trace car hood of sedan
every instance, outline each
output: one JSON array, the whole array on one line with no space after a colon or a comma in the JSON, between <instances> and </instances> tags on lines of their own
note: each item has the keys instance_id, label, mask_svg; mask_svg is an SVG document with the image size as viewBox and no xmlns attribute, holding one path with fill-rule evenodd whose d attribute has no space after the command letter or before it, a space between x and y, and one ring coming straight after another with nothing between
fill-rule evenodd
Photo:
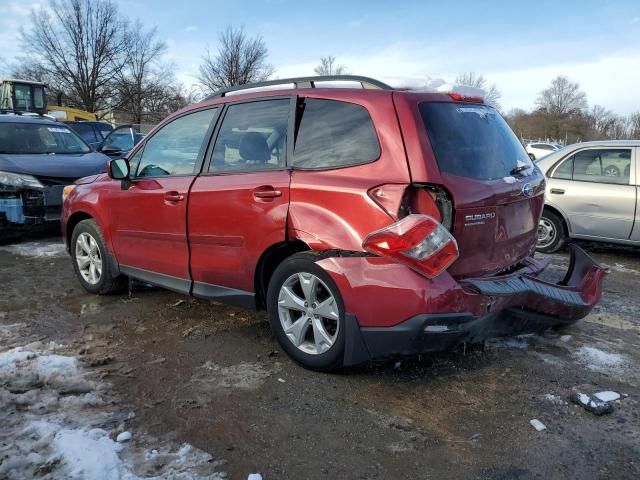
<instances>
[{"instance_id":1,"label":"car hood of sedan","mask_svg":"<svg viewBox=\"0 0 640 480\"><path fill-rule=\"evenodd\" d=\"M78 178L105 172L109 158L102 154L95 152L84 154L72 154L68 155L60 154L50 154L24 155L4 154L0 155L0 171L36 176L70 178Z\"/></svg>"}]
</instances>

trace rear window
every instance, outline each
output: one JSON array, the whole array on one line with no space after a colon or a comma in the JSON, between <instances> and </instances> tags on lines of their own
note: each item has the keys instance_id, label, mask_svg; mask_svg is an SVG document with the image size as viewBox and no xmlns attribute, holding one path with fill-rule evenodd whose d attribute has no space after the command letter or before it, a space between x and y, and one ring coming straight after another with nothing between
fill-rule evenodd
<instances>
[{"instance_id":1,"label":"rear window","mask_svg":"<svg viewBox=\"0 0 640 480\"><path fill-rule=\"evenodd\" d=\"M338 168L362 164L374 161L380 156L380 146L368 111L363 106L332 100L306 99L295 145L293 164L295 168L310 169L325 169Z\"/></svg>"},{"instance_id":2,"label":"rear window","mask_svg":"<svg viewBox=\"0 0 640 480\"><path fill-rule=\"evenodd\" d=\"M419 108L428 133L440 171L460 176L482 180L499 179L509 176L516 167L534 167L523 146L499 113L491 107L482 105L455 103L440 103L431 102L420 104Z\"/></svg>"}]
</instances>

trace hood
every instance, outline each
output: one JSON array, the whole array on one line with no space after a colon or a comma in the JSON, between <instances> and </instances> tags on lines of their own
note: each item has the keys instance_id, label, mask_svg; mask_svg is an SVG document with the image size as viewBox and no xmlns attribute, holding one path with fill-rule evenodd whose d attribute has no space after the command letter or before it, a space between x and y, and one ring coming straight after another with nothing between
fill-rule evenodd
<instances>
[{"instance_id":1,"label":"hood","mask_svg":"<svg viewBox=\"0 0 640 480\"><path fill-rule=\"evenodd\" d=\"M109 158L100 153L94 152L85 154L57 155L36 154L38 155L18 155L6 154L0 155L0 171L5 171L13 173L27 174L34 176L70 178L78 178L97 174L105 172Z\"/></svg>"}]
</instances>

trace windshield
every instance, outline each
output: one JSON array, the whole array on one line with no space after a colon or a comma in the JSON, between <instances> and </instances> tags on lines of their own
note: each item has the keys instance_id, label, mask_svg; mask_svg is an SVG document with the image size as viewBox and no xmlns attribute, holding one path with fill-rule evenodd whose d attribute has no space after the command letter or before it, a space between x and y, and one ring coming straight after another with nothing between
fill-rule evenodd
<instances>
[{"instance_id":1,"label":"windshield","mask_svg":"<svg viewBox=\"0 0 640 480\"><path fill-rule=\"evenodd\" d=\"M55 124L9 123L0 123L0 154L83 154L88 153L92 150L80 137L66 126Z\"/></svg>"},{"instance_id":2,"label":"windshield","mask_svg":"<svg viewBox=\"0 0 640 480\"><path fill-rule=\"evenodd\" d=\"M457 175L481 180L500 179L518 173L525 174L532 169L533 165L521 143L504 120L496 110L486 105L429 102L420 104L420 112L425 123L437 162L441 171Z\"/></svg>"}]
</instances>

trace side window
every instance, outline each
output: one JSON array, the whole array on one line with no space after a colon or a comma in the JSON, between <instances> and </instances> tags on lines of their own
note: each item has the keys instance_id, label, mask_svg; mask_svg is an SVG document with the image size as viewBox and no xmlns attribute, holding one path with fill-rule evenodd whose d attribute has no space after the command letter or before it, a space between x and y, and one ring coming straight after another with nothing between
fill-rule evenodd
<instances>
[{"instance_id":1,"label":"side window","mask_svg":"<svg viewBox=\"0 0 640 480\"><path fill-rule=\"evenodd\" d=\"M213 172L247 171L284 168L286 164L286 142L290 103L288 99L258 101L231 105L227 109L213 150L212 161L208 171Z\"/></svg>"},{"instance_id":2,"label":"side window","mask_svg":"<svg viewBox=\"0 0 640 480\"><path fill-rule=\"evenodd\" d=\"M97 141L93 127L91 125L81 124L75 124L73 129L88 143L94 143Z\"/></svg>"},{"instance_id":3,"label":"side window","mask_svg":"<svg viewBox=\"0 0 640 480\"><path fill-rule=\"evenodd\" d=\"M185 115L174 120L164 126L147 141L143 151L138 170L137 177L153 177L171 175L185 175L192 174L210 125L218 109L208 109Z\"/></svg>"},{"instance_id":4,"label":"side window","mask_svg":"<svg viewBox=\"0 0 640 480\"><path fill-rule=\"evenodd\" d=\"M315 99L306 99L296 139L293 163L294 167L305 169L314 169L337 168L368 163L377 159L380 155L380 145L368 111L362 106L338 101Z\"/></svg>"},{"instance_id":5,"label":"side window","mask_svg":"<svg viewBox=\"0 0 640 480\"><path fill-rule=\"evenodd\" d=\"M562 162L555 170L551 176L553 178L570 180L572 179L573 165L573 156L572 156Z\"/></svg>"},{"instance_id":6,"label":"side window","mask_svg":"<svg viewBox=\"0 0 640 480\"><path fill-rule=\"evenodd\" d=\"M629 184L630 173L631 149L591 149L576 153L573 157L573 180L585 181L602 183L623 184Z\"/></svg>"}]
</instances>

